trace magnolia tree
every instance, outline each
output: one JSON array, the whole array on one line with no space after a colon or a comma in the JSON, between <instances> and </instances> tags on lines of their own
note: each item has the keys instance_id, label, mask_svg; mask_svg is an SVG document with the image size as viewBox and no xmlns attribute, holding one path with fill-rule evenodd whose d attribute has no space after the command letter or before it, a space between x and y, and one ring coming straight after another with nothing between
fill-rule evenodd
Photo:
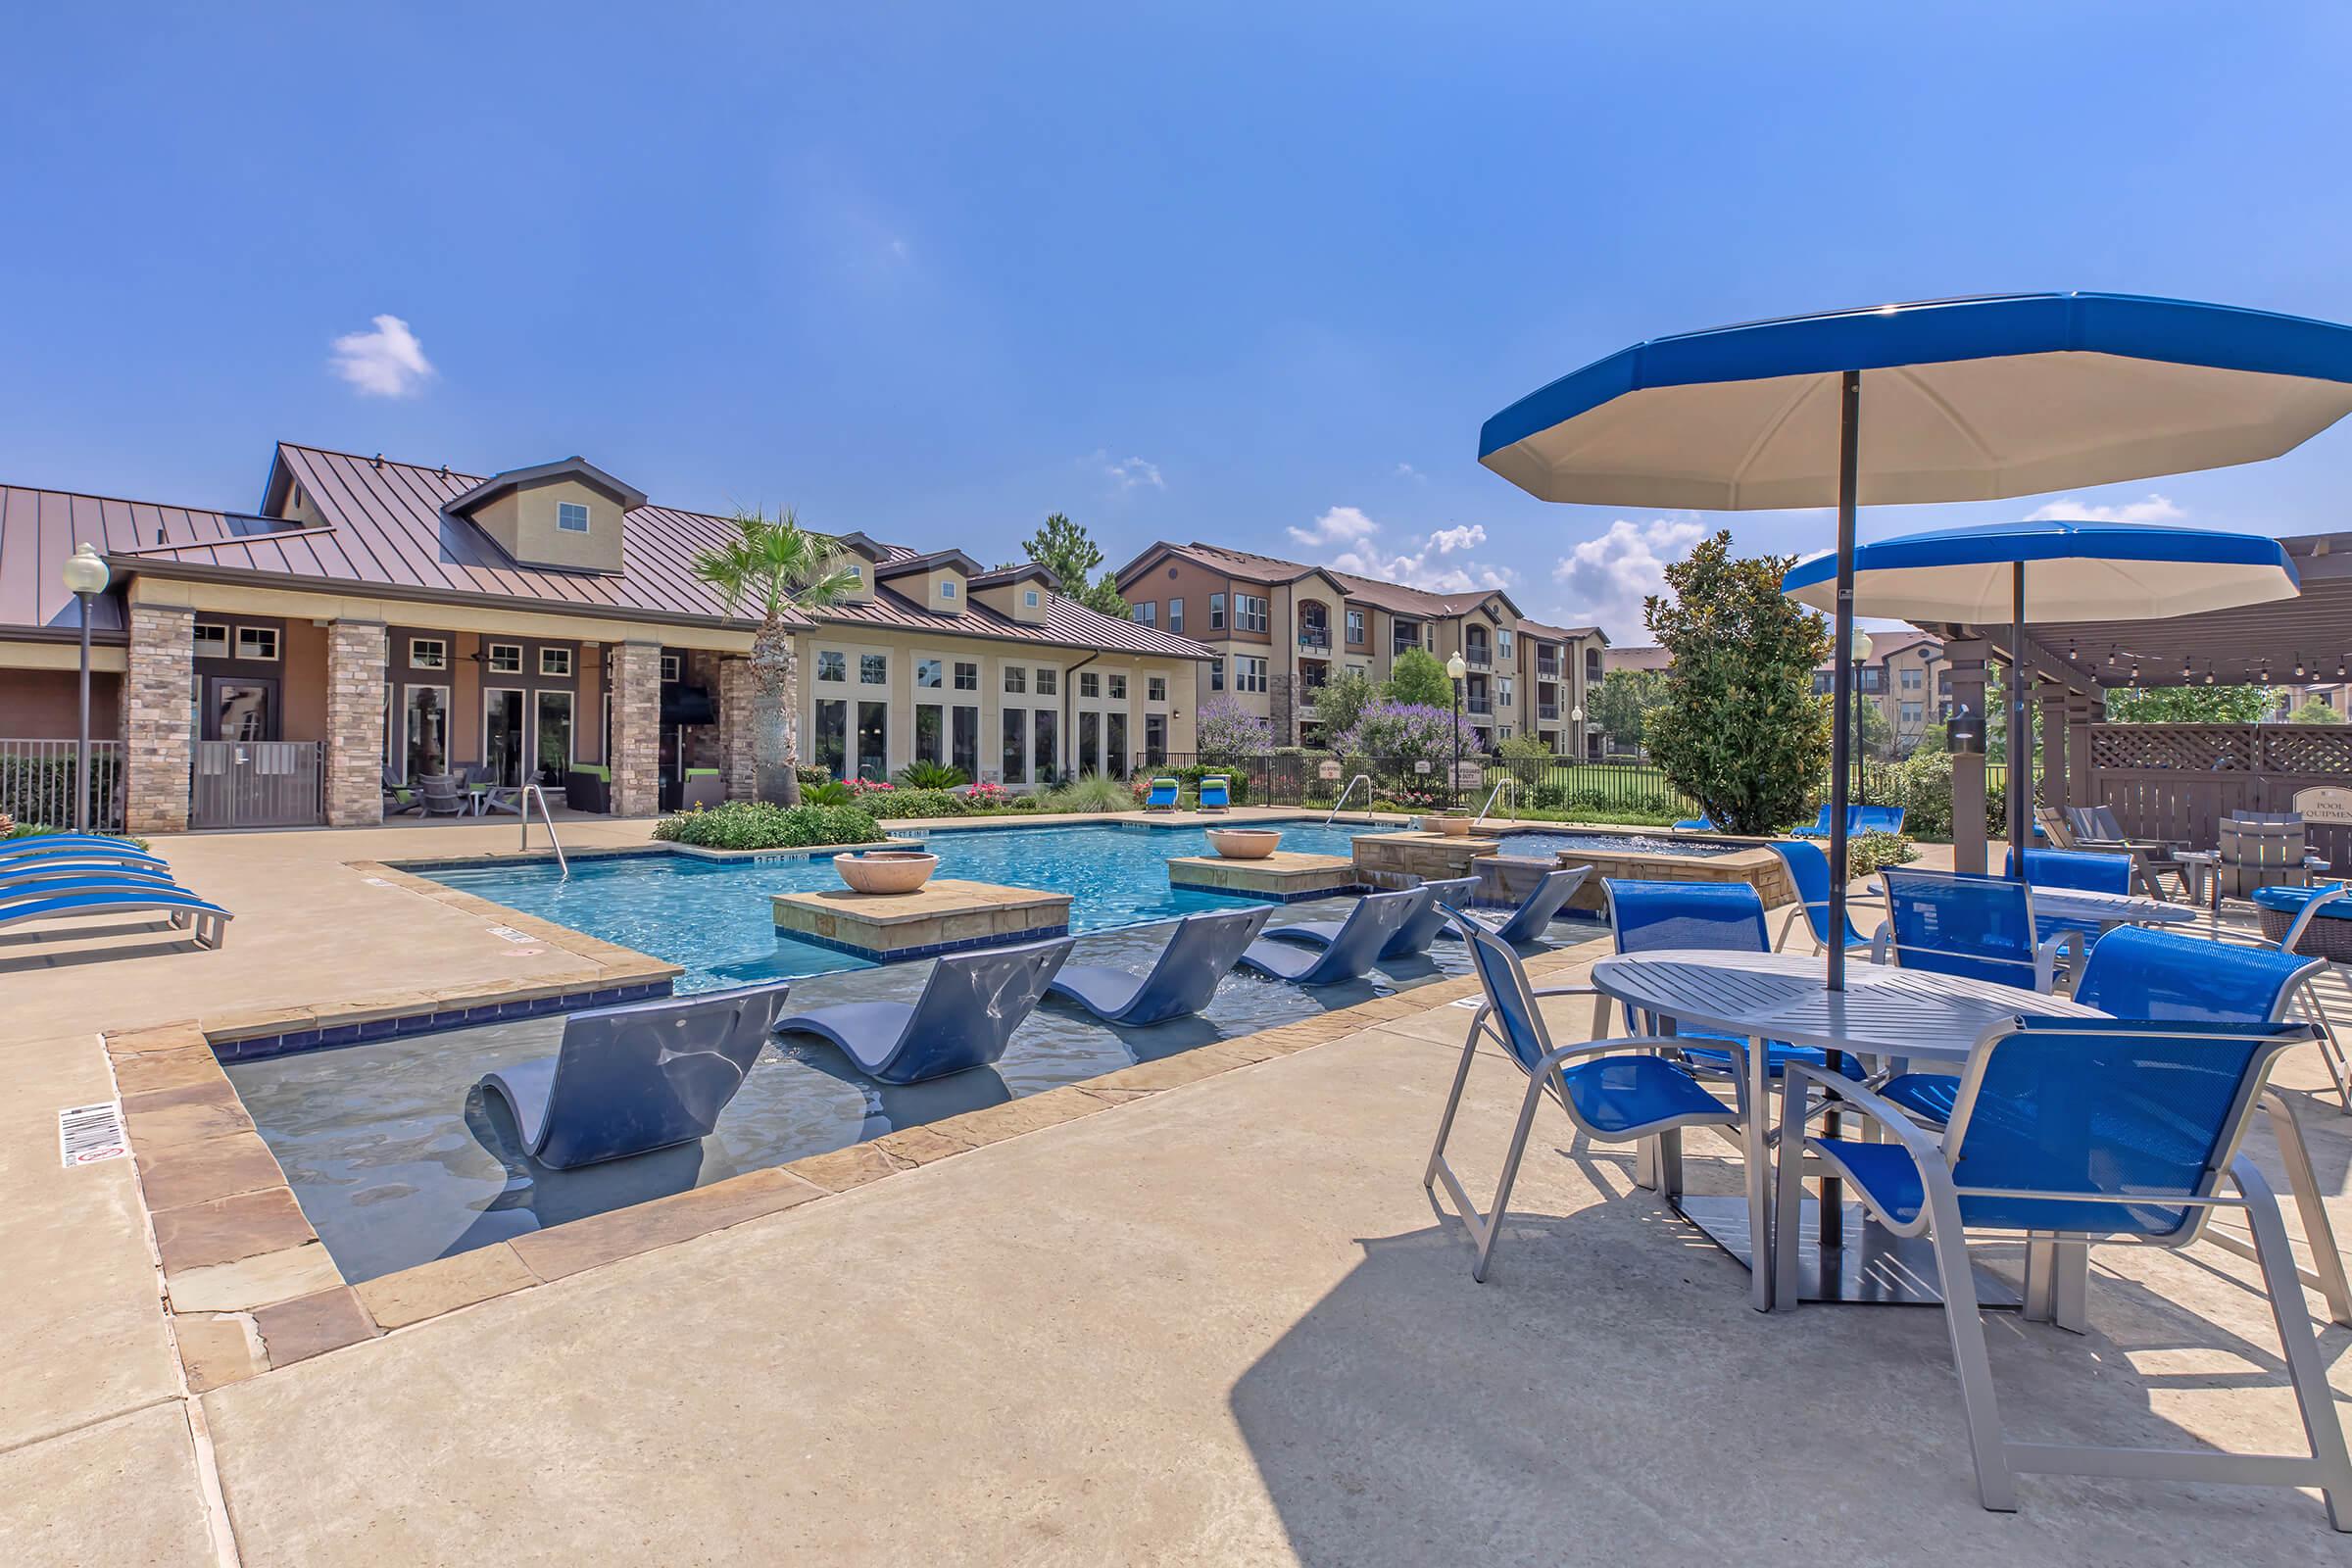
<instances>
[{"instance_id":1,"label":"magnolia tree","mask_svg":"<svg viewBox=\"0 0 2352 1568\"><path fill-rule=\"evenodd\" d=\"M1197 749L1202 760L1221 761L1267 756L1273 748L1270 720L1252 713L1229 698L1215 698L1201 705L1197 716Z\"/></svg>"},{"instance_id":2,"label":"magnolia tree","mask_svg":"<svg viewBox=\"0 0 2352 1568\"><path fill-rule=\"evenodd\" d=\"M1332 749L1345 756L1402 760L1426 760L1449 764L1457 754L1468 759L1484 754L1476 730L1466 719L1458 722L1449 708L1383 701L1364 707L1355 723L1331 742Z\"/></svg>"}]
</instances>

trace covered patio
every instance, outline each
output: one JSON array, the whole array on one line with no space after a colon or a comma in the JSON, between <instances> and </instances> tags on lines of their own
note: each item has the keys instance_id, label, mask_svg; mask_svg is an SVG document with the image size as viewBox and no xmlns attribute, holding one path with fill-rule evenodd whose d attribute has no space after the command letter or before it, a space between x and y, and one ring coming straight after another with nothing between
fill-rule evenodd
<instances>
[{"instance_id":1,"label":"covered patio","mask_svg":"<svg viewBox=\"0 0 2352 1568\"><path fill-rule=\"evenodd\" d=\"M2321 724L2122 724L2103 721L2105 690L2243 685L2293 688L2344 681L2352 643L2352 532L2281 538L2302 586L2298 598L2166 619L2030 623L2020 652L2008 624L1932 626L1947 639L1950 712L1992 713L2006 696L1987 664L2023 668L2038 728L2041 763L2034 798L2040 808L2108 806L2130 837L2213 847L2220 822L2232 811L2302 811L2312 851L2339 867L2352 858L2352 812L2309 791L2352 788L2352 727ZM1985 756L1957 755L1953 772L1953 861L1960 870L1999 869L2000 856L1988 850Z\"/></svg>"}]
</instances>

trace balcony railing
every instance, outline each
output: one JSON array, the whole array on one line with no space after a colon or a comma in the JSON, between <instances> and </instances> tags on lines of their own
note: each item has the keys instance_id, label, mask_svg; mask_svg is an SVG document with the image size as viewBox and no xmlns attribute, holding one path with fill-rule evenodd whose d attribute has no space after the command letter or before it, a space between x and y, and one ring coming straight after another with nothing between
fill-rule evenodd
<instances>
[{"instance_id":1,"label":"balcony railing","mask_svg":"<svg viewBox=\"0 0 2352 1568\"><path fill-rule=\"evenodd\" d=\"M1489 668L1492 663L1491 647L1476 644L1465 647L1463 656L1466 663L1473 668Z\"/></svg>"},{"instance_id":2,"label":"balcony railing","mask_svg":"<svg viewBox=\"0 0 2352 1568\"><path fill-rule=\"evenodd\" d=\"M1562 711L1556 703L1549 704L1539 704L1538 714L1540 720L1557 721L1560 717Z\"/></svg>"},{"instance_id":3,"label":"balcony railing","mask_svg":"<svg viewBox=\"0 0 2352 1568\"><path fill-rule=\"evenodd\" d=\"M1559 678L1561 665L1557 660L1539 657L1535 662L1535 671L1539 679L1550 680Z\"/></svg>"},{"instance_id":4,"label":"balcony railing","mask_svg":"<svg viewBox=\"0 0 2352 1568\"><path fill-rule=\"evenodd\" d=\"M1307 649L1328 650L1331 646L1331 639L1328 627L1300 627L1298 636L1298 647Z\"/></svg>"},{"instance_id":5,"label":"balcony railing","mask_svg":"<svg viewBox=\"0 0 2352 1568\"><path fill-rule=\"evenodd\" d=\"M1475 715L1490 715L1494 710L1493 700L1482 697L1473 697L1465 700L1464 707L1466 711Z\"/></svg>"}]
</instances>

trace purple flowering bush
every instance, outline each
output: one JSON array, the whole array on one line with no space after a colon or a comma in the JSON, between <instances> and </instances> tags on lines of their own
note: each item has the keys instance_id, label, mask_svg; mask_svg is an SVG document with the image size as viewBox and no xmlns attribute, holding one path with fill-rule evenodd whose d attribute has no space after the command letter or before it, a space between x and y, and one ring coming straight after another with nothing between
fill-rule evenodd
<instances>
[{"instance_id":1,"label":"purple flowering bush","mask_svg":"<svg viewBox=\"0 0 2352 1568\"><path fill-rule=\"evenodd\" d=\"M1366 706L1353 725L1331 741L1332 749L1343 756L1406 760L1424 759L1449 764L1455 755L1457 728L1451 709L1427 705L1381 702ZM1475 759L1483 754L1475 729L1465 714L1458 726L1460 756Z\"/></svg>"},{"instance_id":2,"label":"purple flowering bush","mask_svg":"<svg viewBox=\"0 0 2352 1568\"><path fill-rule=\"evenodd\" d=\"M1272 752L1271 722L1250 712L1229 698L1214 698L1202 704L1197 715L1197 751L1203 760L1210 761L1262 757Z\"/></svg>"}]
</instances>

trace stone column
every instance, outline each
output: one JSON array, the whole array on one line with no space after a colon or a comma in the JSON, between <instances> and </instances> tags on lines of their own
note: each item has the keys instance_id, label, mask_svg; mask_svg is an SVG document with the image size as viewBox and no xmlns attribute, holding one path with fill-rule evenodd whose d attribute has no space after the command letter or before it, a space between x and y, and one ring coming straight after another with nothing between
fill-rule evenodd
<instances>
[{"instance_id":1,"label":"stone column","mask_svg":"<svg viewBox=\"0 0 2352 1568\"><path fill-rule=\"evenodd\" d=\"M1953 757L1952 798L1954 865L1960 871L1983 872L1986 869L1985 758L1982 755L1962 755ZM1952 676L1953 713L1982 717L1985 712L1985 643L1981 639L1956 639L1947 645Z\"/></svg>"},{"instance_id":2,"label":"stone column","mask_svg":"<svg viewBox=\"0 0 2352 1568\"><path fill-rule=\"evenodd\" d=\"M658 813L660 777L661 644L632 640L612 645L606 666L611 690L612 734L608 738L608 763L612 771L612 812L619 816L648 816Z\"/></svg>"},{"instance_id":3,"label":"stone column","mask_svg":"<svg viewBox=\"0 0 2352 1568\"><path fill-rule=\"evenodd\" d=\"M383 622L338 618L327 627L326 682L327 694L324 795L327 823L331 826L372 825L382 822L382 778L388 632Z\"/></svg>"},{"instance_id":4,"label":"stone column","mask_svg":"<svg viewBox=\"0 0 2352 1568\"><path fill-rule=\"evenodd\" d=\"M725 798L732 800L754 799L757 795L757 777L753 740L753 717L755 679L749 659L728 656L719 661L717 668L717 704L721 777Z\"/></svg>"},{"instance_id":5,"label":"stone column","mask_svg":"<svg viewBox=\"0 0 2352 1568\"><path fill-rule=\"evenodd\" d=\"M122 686L125 831L136 834L183 831L189 826L193 733L193 610L134 604L129 607L127 669Z\"/></svg>"}]
</instances>

